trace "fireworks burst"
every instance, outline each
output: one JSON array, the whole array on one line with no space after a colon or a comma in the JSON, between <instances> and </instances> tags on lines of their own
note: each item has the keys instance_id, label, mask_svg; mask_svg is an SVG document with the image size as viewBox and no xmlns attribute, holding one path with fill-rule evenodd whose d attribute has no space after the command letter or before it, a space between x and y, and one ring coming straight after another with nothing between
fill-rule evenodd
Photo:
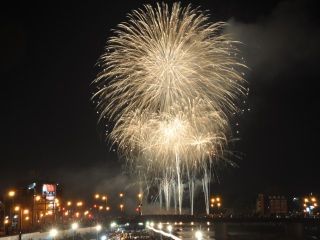
<instances>
[{"instance_id":1,"label":"fireworks burst","mask_svg":"<svg viewBox=\"0 0 320 240\"><path fill-rule=\"evenodd\" d=\"M221 155L228 140L229 130L228 118L230 114L238 111L237 99L245 95L244 80L241 71L245 66L237 60L237 43L222 32L226 24L222 22L210 23L208 14L190 6L182 7L180 3L174 3L171 8L166 4L156 4L156 8L146 4L143 9L138 9L129 14L127 22L120 23L107 43L106 51L101 57L99 63L103 71L99 74L94 82L98 89L93 98L97 100L97 106L100 117L114 122L114 127L109 136L112 142L118 146L119 152L131 162L131 166L145 169L146 175L151 174L158 182L160 190L165 194L167 208L170 204L171 187L178 199L179 211L181 212L184 184L189 184L189 191L193 191L191 185L195 179L201 179L207 196L212 164Z\"/></svg>"}]
</instances>

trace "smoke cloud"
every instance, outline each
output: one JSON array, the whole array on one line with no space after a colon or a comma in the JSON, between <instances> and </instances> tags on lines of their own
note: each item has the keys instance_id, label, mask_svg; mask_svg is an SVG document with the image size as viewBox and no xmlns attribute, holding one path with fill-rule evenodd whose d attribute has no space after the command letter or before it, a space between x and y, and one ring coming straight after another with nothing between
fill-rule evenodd
<instances>
[{"instance_id":1,"label":"smoke cloud","mask_svg":"<svg viewBox=\"0 0 320 240\"><path fill-rule=\"evenodd\" d=\"M255 74L255 81L265 80L269 81L275 79L278 75L283 73L296 75L301 65L306 66L310 69L310 74L317 73L317 60L320 52L317 46L320 40L320 31L315 20L310 13L312 7L305 2L300 1L292 2L285 1L278 4L271 14L260 18L254 23L245 23L239 22L234 19L229 19L229 27L225 30L234 36L235 39L243 43L241 51L245 58L248 66L251 70L249 74Z\"/></svg>"}]
</instances>

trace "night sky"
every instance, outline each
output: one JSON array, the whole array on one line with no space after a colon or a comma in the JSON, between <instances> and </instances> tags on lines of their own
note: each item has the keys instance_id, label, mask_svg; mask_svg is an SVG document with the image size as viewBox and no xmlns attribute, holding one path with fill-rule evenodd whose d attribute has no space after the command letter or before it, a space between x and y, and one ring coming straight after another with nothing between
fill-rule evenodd
<instances>
[{"instance_id":1,"label":"night sky","mask_svg":"<svg viewBox=\"0 0 320 240\"><path fill-rule=\"evenodd\" d=\"M11 186L17 186L36 180L59 181L67 195L85 195L96 190L112 189L109 182L126 185L126 177L121 177L121 163L105 141L101 128L97 126L97 115L90 98L93 90L90 84L99 70L95 65L113 28L121 21L125 20L126 13L150 1L91 1L87 4L76 2L71 4L48 1L38 5L29 1L24 5L15 4L2 9L0 42L1 50L0 60L1 86L1 142L0 189L4 190ZM320 112L318 92L320 44L320 32L316 1L256 1L252 4L235 1L208 1L191 1L194 6L201 5L203 9L210 10L212 21L224 20L231 23L226 31L234 34L235 39L243 42L243 54L250 69L247 76L250 88L250 93L245 107L251 109L239 118L239 134L235 136L242 138L231 149L241 153L241 159L233 159L239 167L223 167L218 171L219 183L215 183L212 190L227 194L245 193L254 194L259 192L276 191L285 194L296 194L320 191L320 182L318 148L319 126L318 117Z\"/></svg>"}]
</instances>

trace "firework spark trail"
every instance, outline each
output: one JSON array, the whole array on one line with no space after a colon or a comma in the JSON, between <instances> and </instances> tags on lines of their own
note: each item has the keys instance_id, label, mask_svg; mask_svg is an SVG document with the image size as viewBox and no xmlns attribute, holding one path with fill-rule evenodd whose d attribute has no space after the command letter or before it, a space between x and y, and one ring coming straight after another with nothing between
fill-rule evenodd
<instances>
[{"instance_id":1,"label":"firework spark trail","mask_svg":"<svg viewBox=\"0 0 320 240\"><path fill-rule=\"evenodd\" d=\"M131 166L145 169L146 174L157 180L156 184L163 188L167 209L170 205L171 189L175 191L174 197L178 202L179 211L181 214L184 185L190 183L189 191L193 191L194 178L201 179L206 197L206 208L208 213L208 198L211 167L221 155L230 135L229 122L230 114L238 111L237 100L246 94L242 70L245 66L237 60L237 43L222 32L226 24L222 22L210 23L207 13L188 6L183 8L180 3L174 3L171 8L163 2L155 7L148 5L129 14L127 22L120 23L107 43L106 51L101 57L99 64L103 70L93 82L98 88L92 99L96 101L100 119L104 118L108 121L114 122L114 127L108 137L117 146L121 155L131 162ZM194 199L190 199L192 207ZM190 198L194 198L191 192Z\"/></svg>"}]
</instances>

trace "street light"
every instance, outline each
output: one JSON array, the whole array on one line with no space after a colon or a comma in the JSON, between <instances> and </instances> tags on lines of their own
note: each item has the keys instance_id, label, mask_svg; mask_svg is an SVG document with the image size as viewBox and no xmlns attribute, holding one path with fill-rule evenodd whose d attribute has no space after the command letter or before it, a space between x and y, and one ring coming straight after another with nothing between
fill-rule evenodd
<instances>
[{"instance_id":1,"label":"street light","mask_svg":"<svg viewBox=\"0 0 320 240\"><path fill-rule=\"evenodd\" d=\"M97 226L96 224L96 228L97 232L101 231L102 227L99 223Z\"/></svg>"},{"instance_id":2,"label":"street light","mask_svg":"<svg viewBox=\"0 0 320 240\"><path fill-rule=\"evenodd\" d=\"M13 197L15 196L15 191L12 190L8 192L8 196L12 198Z\"/></svg>"},{"instance_id":3,"label":"street light","mask_svg":"<svg viewBox=\"0 0 320 240\"><path fill-rule=\"evenodd\" d=\"M22 238L22 223L23 221L22 222L23 213L25 215L29 214L29 210L27 209L23 209L22 207L18 206L17 205L14 209L14 211L19 212L19 240L23 239ZM27 222L29 219L28 215L25 219Z\"/></svg>"},{"instance_id":4,"label":"street light","mask_svg":"<svg viewBox=\"0 0 320 240\"><path fill-rule=\"evenodd\" d=\"M100 197L100 195L99 194L95 194L95 199L99 199Z\"/></svg>"},{"instance_id":5,"label":"street light","mask_svg":"<svg viewBox=\"0 0 320 240\"><path fill-rule=\"evenodd\" d=\"M104 236L101 236L101 240L107 240L107 236L106 235L102 235Z\"/></svg>"},{"instance_id":6,"label":"street light","mask_svg":"<svg viewBox=\"0 0 320 240\"><path fill-rule=\"evenodd\" d=\"M195 236L197 240L201 240L203 237L203 233L199 230L198 230L195 232Z\"/></svg>"},{"instance_id":7,"label":"street light","mask_svg":"<svg viewBox=\"0 0 320 240\"><path fill-rule=\"evenodd\" d=\"M304 207L303 211L307 214L312 216L314 213L316 207L318 207L317 198L312 195L312 192L310 195L305 197L303 203L303 207Z\"/></svg>"},{"instance_id":8,"label":"street light","mask_svg":"<svg viewBox=\"0 0 320 240\"><path fill-rule=\"evenodd\" d=\"M97 236L97 240L99 240L99 232L101 231L102 227L99 223L98 225L96 225Z\"/></svg>"},{"instance_id":9,"label":"street light","mask_svg":"<svg viewBox=\"0 0 320 240\"><path fill-rule=\"evenodd\" d=\"M72 231L73 229L73 240L74 240L75 236L75 232L78 228L79 227L78 223L74 222L76 223L72 223L71 226Z\"/></svg>"},{"instance_id":10,"label":"street light","mask_svg":"<svg viewBox=\"0 0 320 240\"><path fill-rule=\"evenodd\" d=\"M76 223L72 223L71 226L72 230L76 231L74 230L78 229L79 226L78 223L74 222Z\"/></svg>"},{"instance_id":11,"label":"street light","mask_svg":"<svg viewBox=\"0 0 320 240\"><path fill-rule=\"evenodd\" d=\"M12 218L13 220L13 215L12 217L13 213L14 209L13 210L14 206L13 208L14 204L14 199L16 192L14 190L10 190L9 192L8 190L8 197L12 199L11 205L9 209L10 221L11 219L11 224L13 223Z\"/></svg>"},{"instance_id":12,"label":"street light","mask_svg":"<svg viewBox=\"0 0 320 240\"><path fill-rule=\"evenodd\" d=\"M122 213L124 206L123 204L120 204L120 209Z\"/></svg>"},{"instance_id":13,"label":"street light","mask_svg":"<svg viewBox=\"0 0 320 240\"><path fill-rule=\"evenodd\" d=\"M173 226L169 225L167 226L167 230L171 233L173 228L171 227Z\"/></svg>"},{"instance_id":14,"label":"street light","mask_svg":"<svg viewBox=\"0 0 320 240\"><path fill-rule=\"evenodd\" d=\"M49 231L49 236L52 237L53 240L57 235L58 233L58 230L54 228Z\"/></svg>"}]
</instances>

